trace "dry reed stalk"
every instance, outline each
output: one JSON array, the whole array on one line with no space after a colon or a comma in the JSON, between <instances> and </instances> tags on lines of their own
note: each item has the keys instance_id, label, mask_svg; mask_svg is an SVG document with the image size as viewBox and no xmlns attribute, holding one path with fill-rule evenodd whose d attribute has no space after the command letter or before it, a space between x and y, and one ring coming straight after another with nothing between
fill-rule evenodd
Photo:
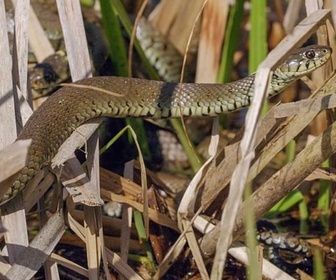
<instances>
[{"instance_id":1,"label":"dry reed stalk","mask_svg":"<svg viewBox=\"0 0 336 280\"><path fill-rule=\"evenodd\" d=\"M197 83L216 83L218 76L219 67L221 62L221 56L224 36L229 13L229 6L228 1L214 0L209 0L205 6L202 16L202 21L200 33L198 53L197 63L196 80Z\"/></svg>"},{"instance_id":2,"label":"dry reed stalk","mask_svg":"<svg viewBox=\"0 0 336 280\"><path fill-rule=\"evenodd\" d=\"M79 1L68 1L58 0L57 5L62 27L72 79L74 81L92 76L91 64L87 44L82 16ZM102 253L104 245L101 215L101 208L84 206L84 219L87 254L88 266L89 279L98 279ZM88 141L87 145L88 149L88 166L90 182L92 187L96 194L95 197L99 198L99 164L98 135L96 131ZM110 279L110 275L104 264L107 279Z\"/></svg>"},{"instance_id":3,"label":"dry reed stalk","mask_svg":"<svg viewBox=\"0 0 336 280\"><path fill-rule=\"evenodd\" d=\"M13 49L13 59L11 63L11 56L9 52L9 48L8 37L6 28L2 28L2 38L0 46L3 64L0 73L2 80L1 96L3 100L0 111L1 121L5 126L1 128L1 133L5 138L1 140L0 146L3 148L10 143L14 141L16 137L16 133L20 131L24 121L21 117L18 100L20 100L18 96L22 92L26 92L25 82L27 77L27 69L20 68L20 61L25 58L24 51L24 47L27 46L27 16L23 15L28 6L28 1L23 1L21 5L16 8L15 27L15 41ZM26 227L25 214L22 204L22 197L18 196L11 204L1 207L2 217L1 217L4 227L8 230L3 234L7 245L4 251L9 258L9 263L14 264L21 256L28 244L27 225ZM2 26L6 26L5 7L2 1L0 8ZM8 271L1 271L4 276ZM22 64L26 66L26 60ZM12 266L8 273L12 270ZM19 30L18 26L22 27Z\"/></svg>"},{"instance_id":4,"label":"dry reed stalk","mask_svg":"<svg viewBox=\"0 0 336 280\"><path fill-rule=\"evenodd\" d=\"M199 12L203 5L204 0L185 1L175 0L164 0L160 2L160 3L149 16L149 20L155 28L160 31L163 35L167 37L167 40L173 44L182 55L184 55L187 48L188 40L190 34L195 24L195 20ZM195 47L191 47L193 53L197 47L197 43ZM194 35L198 38L198 33Z\"/></svg>"}]
</instances>

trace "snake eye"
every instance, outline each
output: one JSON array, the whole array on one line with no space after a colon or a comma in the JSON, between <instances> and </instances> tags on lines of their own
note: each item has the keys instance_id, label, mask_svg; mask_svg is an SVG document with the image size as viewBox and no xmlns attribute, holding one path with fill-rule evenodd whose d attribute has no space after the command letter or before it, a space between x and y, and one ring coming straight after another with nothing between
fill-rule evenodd
<instances>
[{"instance_id":1,"label":"snake eye","mask_svg":"<svg viewBox=\"0 0 336 280\"><path fill-rule=\"evenodd\" d=\"M305 52L305 56L309 59L313 59L315 56L315 52L311 50Z\"/></svg>"}]
</instances>

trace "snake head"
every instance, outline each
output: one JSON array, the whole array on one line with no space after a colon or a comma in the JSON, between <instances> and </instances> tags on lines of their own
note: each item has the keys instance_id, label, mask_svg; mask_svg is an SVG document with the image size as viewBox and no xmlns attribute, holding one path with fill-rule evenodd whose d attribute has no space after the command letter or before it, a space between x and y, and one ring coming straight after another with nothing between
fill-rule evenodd
<instances>
[{"instance_id":1,"label":"snake head","mask_svg":"<svg viewBox=\"0 0 336 280\"><path fill-rule=\"evenodd\" d=\"M332 53L332 49L329 46L313 45L303 48L299 49L292 54L275 72L275 73L279 78L283 78L287 80L291 78L295 80L308 74L325 64L330 58Z\"/></svg>"},{"instance_id":2,"label":"snake head","mask_svg":"<svg viewBox=\"0 0 336 280\"><path fill-rule=\"evenodd\" d=\"M29 79L34 99L35 98L37 98L41 96L47 95L55 87L57 80L57 75L50 64L46 63L39 63L41 64L37 64L34 68L29 71Z\"/></svg>"},{"instance_id":3,"label":"snake head","mask_svg":"<svg viewBox=\"0 0 336 280\"><path fill-rule=\"evenodd\" d=\"M35 66L30 73L30 80L32 88L37 89L45 88L49 86L49 84L54 83L57 81L57 75L50 64L46 63L40 63Z\"/></svg>"}]
</instances>

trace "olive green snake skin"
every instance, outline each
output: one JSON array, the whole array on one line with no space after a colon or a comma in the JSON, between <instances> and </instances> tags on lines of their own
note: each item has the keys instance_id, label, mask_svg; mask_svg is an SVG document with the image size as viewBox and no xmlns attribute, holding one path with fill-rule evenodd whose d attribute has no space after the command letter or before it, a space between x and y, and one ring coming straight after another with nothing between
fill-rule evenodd
<instances>
[{"instance_id":1,"label":"olive green snake skin","mask_svg":"<svg viewBox=\"0 0 336 280\"><path fill-rule=\"evenodd\" d=\"M97 117L106 116L120 118L124 117L169 118L184 116L190 117L213 116L235 110L249 105L253 97L254 91L254 74L235 82L224 84L215 84L171 83L131 78L105 77L97 77L81 80L76 83L83 87L64 87L59 90L38 108L27 122L18 139L32 139L32 143L29 149L27 165L22 171L14 183L0 202L2 204L6 202L18 194L42 166L48 165L57 152L62 143L82 124L89 120ZM282 90L292 82L323 65L331 57L331 48L322 46L311 46L299 50L288 58L274 73L269 90L271 96Z\"/></svg>"}]
</instances>

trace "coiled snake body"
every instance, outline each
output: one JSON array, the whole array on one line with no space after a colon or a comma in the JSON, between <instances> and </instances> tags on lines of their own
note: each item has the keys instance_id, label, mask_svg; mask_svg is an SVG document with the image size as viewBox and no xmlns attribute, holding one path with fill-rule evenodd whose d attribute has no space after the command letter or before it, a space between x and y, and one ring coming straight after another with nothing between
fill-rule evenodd
<instances>
[{"instance_id":1,"label":"coiled snake body","mask_svg":"<svg viewBox=\"0 0 336 280\"><path fill-rule=\"evenodd\" d=\"M293 274L299 269L309 274L312 274L313 268L313 249L309 243L305 240L301 238L295 236L289 233L278 233L276 226L272 223L266 220L259 220L257 223L257 232L256 236L257 240L265 245L268 249L268 257L271 262L282 269L288 273ZM282 256L281 251L287 253Z\"/></svg>"},{"instance_id":2,"label":"coiled snake body","mask_svg":"<svg viewBox=\"0 0 336 280\"><path fill-rule=\"evenodd\" d=\"M76 82L83 87L63 87L54 94L35 111L26 124L18 139L32 139L32 143L29 149L28 164L21 172L17 179L0 202L2 204L9 200L24 188L27 183L43 165L49 164L61 145L77 127L90 119L102 116L119 117L143 117L158 118L188 116L213 116L235 110L249 105L254 93L254 74L238 81L225 84L179 84L129 78L105 77L95 77ZM331 57L331 48L322 46L311 46L299 50L291 56L274 72L269 90L270 96L282 90L292 82L323 65Z\"/></svg>"}]
</instances>

